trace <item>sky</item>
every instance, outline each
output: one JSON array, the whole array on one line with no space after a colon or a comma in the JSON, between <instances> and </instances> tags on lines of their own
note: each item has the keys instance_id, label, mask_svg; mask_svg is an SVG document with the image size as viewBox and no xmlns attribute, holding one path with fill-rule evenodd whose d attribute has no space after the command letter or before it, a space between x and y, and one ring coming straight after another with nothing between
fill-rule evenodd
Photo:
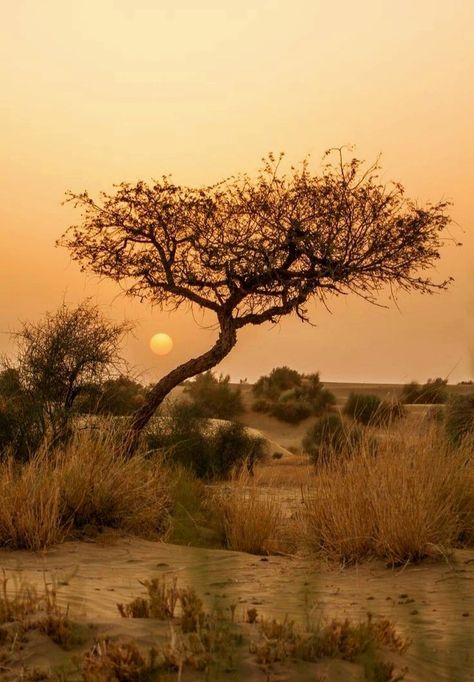
<instances>
[{"instance_id":1,"label":"sky","mask_svg":"<svg viewBox=\"0 0 474 682\"><path fill-rule=\"evenodd\" d=\"M433 278L455 277L449 291L435 296L400 294L397 306L375 307L353 296L329 300L330 313L315 303L309 305L313 327L288 317L278 325L241 330L237 346L218 368L235 379L253 380L282 364L307 372L320 371L323 381L401 382L443 375L453 382L474 378L474 125L474 44L469 33L474 22L474 4L469 0L452 0L449 4L427 0L372 0L325 2L318 0L174 0L84 0L79 4L54 0L3 2L0 48L0 353L14 357L15 346L11 334L23 320L38 320L47 311L54 311L64 300L72 304L91 296L108 318L132 320L136 325L123 350L135 374L147 382L158 378L179 363L209 348L216 335L209 319L183 312L169 314L124 297L117 285L82 273L64 248L55 247L55 240L78 218L71 206L62 205L65 190L88 190L94 195L120 181L148 180L170 173L178 184L205 185L241 171L255 172L264 154L284 151L289 162L297 162L309 155L315 172L326 148L353 143L358 157L372 162L381 152L385 180L400 180L412 198L422 201L452 200L452 234L463 246L446 245ZM174 340L174 351L163 357L152 355L148 342L155 332L167 332Z\"/></svg>"}]
</instances>

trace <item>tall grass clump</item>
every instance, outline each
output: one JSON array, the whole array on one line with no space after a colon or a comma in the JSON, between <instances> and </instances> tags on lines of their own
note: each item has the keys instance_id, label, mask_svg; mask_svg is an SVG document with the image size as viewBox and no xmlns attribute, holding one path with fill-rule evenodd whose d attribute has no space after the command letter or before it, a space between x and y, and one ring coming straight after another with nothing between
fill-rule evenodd
<instances>
[{"instance_id":1,"label":"tall grass clump","mask_svg":"<svg viewBox=\"0 0 474 682\"><path fill-rule=\"evenodd\" d=\"M282 521L281 500L273 493L260 487L255 479L247 474L242 473L224 490L216 493L213 503L217 516L221 521L226 546L230 549L260 555L270 554L277 548L279 532L281 528Z\"/></svg>"},{"instance_id":2,"label":"tall grass clump","mask_svg":"<svg viewBox=\"0 0 474 682\"><path fill-rule=\"evenodd\" d=\"M380 439L376 456L371 453L366 439L355 449L350 458L333 457L321 468L313 479L305 502L304 527L310 545L323 555L342 562L356 562L371 556L380 558L393 565L448 553L454 547L473 538L474 516L474 480L471 453L467 448L453 449L443 441L438 430L432 427L422 432L400 430Z\"/></svg>"},{"instance_id":3,"label":"tall grass clump","mask_svg":"<svg viewBox=\"0 0 474 682\"><path fill-rule=\"evenodd\" d=\"M465 441L474 439L474 393L466 395L451 396L446 408L445 425L446 435L448 439L453 445L458 446Z\"/></svg>"},{"instance_id":4,"label":"tall grass clump","mask_svg":"<svg viewBox=\"0 0 474 682\"><path fill-rule=\"evenodd\" d=\"M312 463L318 465L323 462L329 460L336 455L340 455L351 452L360 444L362 437L362 431L360 427L344 421L339 413L335 413L324 416L317 420L307 432L302 442L304 451L308 454Z\"/></svg>"},{"instance_id":5,"label":"tall grass clump","mask_svg":"<svg viewBox=\"0 0 474 682\"><path fill-rule=\"evenodd\" d=\"M385 426L390 424L404 416L404 409L402 404L398 402L390 402L381 400L378 396L371 394L361 394L351 393L344 407L344 414L350 417L356 421L365 425L378 426Z\"/></svg>"},{"instance_id":6,"label":"tall grass clump","mask_svg":"<svg viewBox=\"0 0 474 682\"><path fill-rule=\"evenodd\" d=\"M86 430L76 433L67 445L51 450L44 444L26 464L20 464L9 458L0 463L0 546L37 550L58 542L88 526L119 528L124 531L147 536L161 536L167 531L169 502L166 473L158 458L147 458L141 453L129 460L118 453L117 436L110 427L95 431Z\"/></svg>"}]
</instances>

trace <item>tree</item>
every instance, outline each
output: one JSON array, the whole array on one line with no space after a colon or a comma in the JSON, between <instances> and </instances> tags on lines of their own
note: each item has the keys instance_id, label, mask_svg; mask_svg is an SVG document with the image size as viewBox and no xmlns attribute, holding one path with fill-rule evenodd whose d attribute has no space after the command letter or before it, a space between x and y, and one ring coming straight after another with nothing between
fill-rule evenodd
<instances>
[{"instance_id":1,"label":"tree","mask_svg":"<svg viewBox=\"0 0 474 682\"><path fill-rule=\"evenodd\" d=\"M185 362L160 379L131 420L126 449L130 454L136 449L141 432L169 392L180 383L217 365L236 345L238 331L246 326L278 321L292 312L307 322L306 302L314 296L325 304L328 296L353 292L373 302L383 286L425 292L446 288L447 282L436 283L423 272L439 258L445 228L449 222L447 201L422 207L406 198L401 184L383 185L378 176L378 164L366 169L356 158L346 163L342 150L336 150L336 162L326 161L319 176L312 173L307 161L287 174L280 171L280 160L270 155L254 180L246 174L212 186L195 189L176 185L167 176L153 183L119 184L112 193L102 193L97 202L87 193L68 193L68 199L81 210L80 224L71 227L59 241L85 269L118 282L127 293L165 309L197 306L215 315L220 334L210 350Z\"/></svg>"},{"instance_id":2,"label":"tree","mask_svg":"<svg viewBox=\"0 0 474 682\"><path fill-rule=\"evenodd\" d=\"M128 323L113 323L105 319L98 308L88 300L72 308L63 303L55 313L49 313L37 323L24 323L20 331L15 334L18 345L18 373L23 393L41 409L42 432L49 435L53 441L61 440L67 437L75 400L89 385L102 381L122 364L118 352L120 341L129 328Z\"/></svg>"},{"instance_id":3,"label":"tree","mask_svg":"<svg viewBox=\"0 0 474 682\"><path fill-rule=\"evenodd\" d=\"M206 418L231 419L242 412L244 409L242 401L241 392L239 387L233 389L230 385L230 375L221 375L218 377L214 376L213 372L209 370L208 372L198 375L194 381L185 383L184 391L199 410L202 416Z\"/></svg>"}]
</instances>

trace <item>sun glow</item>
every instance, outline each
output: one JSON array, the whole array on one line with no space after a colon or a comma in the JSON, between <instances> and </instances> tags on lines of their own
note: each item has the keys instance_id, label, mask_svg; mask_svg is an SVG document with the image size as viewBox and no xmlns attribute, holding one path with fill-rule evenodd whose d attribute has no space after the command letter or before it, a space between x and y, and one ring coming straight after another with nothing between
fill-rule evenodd
<instances>
[{"instance_id":1,"label":"sun glow","mask_svg":"<svg viewBox=\"0 0 474 682\"><path fill-rule=\"evenodd\" d=\"M156 333L150 340L150 347L153 352L158 355L166 355L172 351L173 345L173 340L168 334L164 333Z\"/></svg>"}]
</instances>

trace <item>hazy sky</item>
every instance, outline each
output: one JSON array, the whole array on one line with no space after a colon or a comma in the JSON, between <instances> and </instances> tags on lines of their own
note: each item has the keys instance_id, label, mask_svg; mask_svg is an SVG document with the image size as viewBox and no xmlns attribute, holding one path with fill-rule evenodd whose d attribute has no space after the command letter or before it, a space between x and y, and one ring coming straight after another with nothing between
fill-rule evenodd
<instances>
[{"instance_id":1,"label":"hazy sky","mask_svg":"<svg viewBox=\"0 0 474 682\"><path fill-rule=\"evenodd\" d=\"M323 380L400 381L449 374L452 381L474 377L474 205L474 43L471 32L474 21L473 0L324 1L318 0L174 0L83 0L79 3L50 0L3 1L0 35L1 96L0 101L0 332L15 330L19 320L36 319L46 310L54 310L64 298L72 303L91 295L109 316L137 320L136 337L130 338L125 352L137 371L150 379L209 346L215 332L199 327L188 313L165 314L122 296L115 285L84 275L55 240L77 216L61 203L65 189L98 191L122 180L150 179L171 172L178 183L206 184L240 171L254 171L264 153L284 150L292 162L310 154L316 169L324 149L352 142L361 158L373 160L380 151L386 179L401 179L411 196L422 201L448 198L454 202L452 230L464 247L446 246L436 276L454 275L456 281L449 292L437 296L401 295L398 308L379 309L353 297L332 301L332 314L311 305L313 328L289 318L278 325L241 331L239 344L220 367L234 377L254 378L283 363L304 371L320 370ZM165 358L153 356L148 347L149 336L162 330L174 338L175 350ZM14 351L8 334L1 333L0 352Z\"/></svg>"}]
</instances>

